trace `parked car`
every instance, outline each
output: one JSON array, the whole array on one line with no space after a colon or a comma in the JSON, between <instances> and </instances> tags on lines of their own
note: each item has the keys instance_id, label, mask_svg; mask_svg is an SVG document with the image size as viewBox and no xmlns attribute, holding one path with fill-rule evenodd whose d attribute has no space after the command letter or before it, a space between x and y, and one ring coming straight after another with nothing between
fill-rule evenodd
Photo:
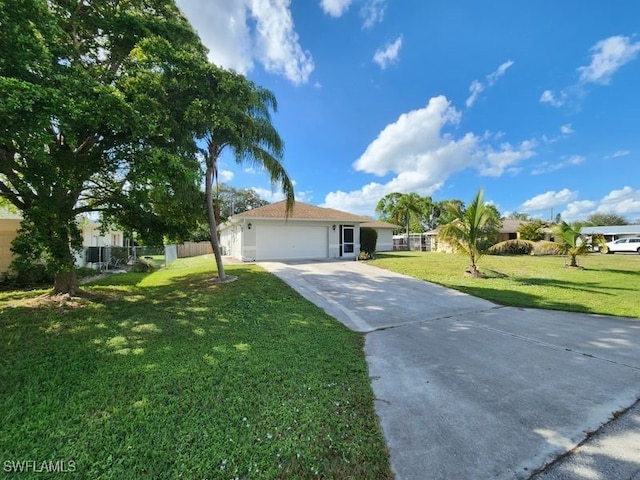
<instances>
[{"instance_id":1,"label":"parked car","mask_svg":"<svg viewBox=\"0 0 640 480\"><path fill-rule=\"evenodd\" d=\"M631 238L623 238L607 243L607 253L626 252L636 252L640 254L640 237L635 237Z\"/></svg>"}]
</instances>

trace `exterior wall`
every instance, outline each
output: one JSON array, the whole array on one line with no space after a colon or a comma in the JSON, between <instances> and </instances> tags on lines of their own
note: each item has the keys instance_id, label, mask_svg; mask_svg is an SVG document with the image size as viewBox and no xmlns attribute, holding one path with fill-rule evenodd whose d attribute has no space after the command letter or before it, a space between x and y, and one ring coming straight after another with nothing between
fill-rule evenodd
<instances>
[{"instance_id":1,"label":"exterior wall","mask_svg":"<svg viewBox=\"0 0 640 480\"><path fill-rule=\"evenodd\" d=\"M393 250L393 229L383 228L376 228L377 236L376 251L380 252Z\"/></svg>"},{"instance_id":2,"label":"exterior wall","mask_svg":"<svg viewBox=\"0 0 640 480\"><path fill-rule=\"evenodd\" d=\"M103 235L100 231L100 224L94 223L90 223L82 226L83 247L94 246L102 247L103 246L124 247L124 233L121 231L106 231Z\"/></svg>"},{"instance_id":3,"label":"exterior wall","mask_svg":"<svg viewBox=\"0 0 640 480\"><path fill-rule=\"evenodd\" d=\"M13 258L13 255L10 249L12 242L15 238L19 229L21 221L20 219L0 219L0 273L6 272Z\"/></svg>"},{"instance_id":4,"label":"exterior wall","mask_svg":"<svg viewBox=\"0 0 640 480\"><path fill-rule=\"evenodd\" d=\"M250 219L238 224L226 226L220 233L221 244L225 247L226 253L232 257L247 261L273 260L275 258L257 258L261 255L257 244L258 232L265 228L271 229L282 227L282 242L290 241L293 246L299 246L303 238L287 238L283 235L288 235L298 227L302 229L309 227L318 228L318 233L326 237L326 247L321 256L313 255L313 258L340 258L340 223L324 221L262 220L256 220ZM360 230L358 224L343 224L347 226L354 226L354 250L353 259L360 252ZM348 255L343 258L352 258Z\"/></svg>"}]
</instances>

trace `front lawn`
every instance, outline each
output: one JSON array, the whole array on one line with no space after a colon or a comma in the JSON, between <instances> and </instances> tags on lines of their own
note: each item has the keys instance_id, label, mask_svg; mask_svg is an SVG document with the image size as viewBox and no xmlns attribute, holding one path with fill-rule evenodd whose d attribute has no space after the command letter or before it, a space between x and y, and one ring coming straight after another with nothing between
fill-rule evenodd
<instances>
[{"instance_id":1,"label":"front lawn","mask_svg":"<svg viewBox=\"0 0 640 480\"><path fill-rule=\"evenodd\" d=\"M435 252L390 252L379 254L371 264L455 289L504 305L584 312L619 316L640 317L640 255L630 254L618 254L614 255L594 254L577 258L582 270L565 267L566 258L557 256L483 256L478 265L488 278L470 278L462 275L469 262L468 256Z\"/></svg>"},{"instance_id":2,"label":"front lawn","mask_svg":"<svg viewBox=\"0 0 640 480\"><path fill-rule=\"evenodd\" d=\"M203 478L214 479L255 478L391 478L388 455L375 412L361 335L355 334L298 295L277 278L252 265L228 266L229 274L239 276L236 282L220 286L209 282L215 267L211 256L180 260L159 272L115 274L84 288L85 297L55 301L37 296L44 292L0 292L0 458L5 476L13 477L7 468L25 461L48 462L76 470L70 477L110 479ZM15 478L44 478L32 470Z\"/></svg>"}]
</instances>

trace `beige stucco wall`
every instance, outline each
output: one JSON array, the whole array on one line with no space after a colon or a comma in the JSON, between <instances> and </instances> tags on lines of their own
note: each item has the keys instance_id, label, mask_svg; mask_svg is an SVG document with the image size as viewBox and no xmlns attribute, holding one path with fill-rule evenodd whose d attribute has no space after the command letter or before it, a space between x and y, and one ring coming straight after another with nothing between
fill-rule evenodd
<instances>
[{"instance_id":1,"label":"beige stucco wall","mask_svg":"<svg viewBox=\"0 0 640 480\"><path fill-rule=\"evenodd\" d=\"M6 272L12 260L13 255L10 249L12 241L15 239L20 226L21 220L17 219L0 219L0 273Z\"/></svg>"}]
</instances>

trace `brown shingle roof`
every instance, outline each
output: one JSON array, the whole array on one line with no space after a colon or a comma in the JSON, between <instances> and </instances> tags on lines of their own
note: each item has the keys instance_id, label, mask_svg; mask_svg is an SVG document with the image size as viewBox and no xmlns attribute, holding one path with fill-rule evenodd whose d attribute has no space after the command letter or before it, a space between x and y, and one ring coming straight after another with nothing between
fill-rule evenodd
<instances>
[{"instance_id":1,"label":"brown shingle roof","mask_svg":"<svg viewBox=\"0 0 640 480\"><path fill-rule=\"evenodd\" d=\"M384 228L397 229L401 228L400 226L379 220L372 220L361 224L361 227L378 228Z\"/></svg>"},{"instance_id":2,"label":"brown shingle roof","mask_svg":"<svg viewBox=\"0 0 640 480\"><path fill-rule=\"evenodd\" d=\"M274 219L305 220L339 221L354 222L360 223L369 221L371 217L359 216L355 215L335 209L318 207L298 201L296 201L292 211L287 218L285 214L286 208L286 201L281 201L233 215L232 219Z\"/></svg>"},{"instance_id":3,"label":"brown shingle roof","mask_svg":"<svg viewBox=\"0 0 640 480\"><path fill-rule=\"evenodd\" d=\"M511 219L506 219L502 221L502 224L499 229L499 233L515 233L518 229L520 225L530 223L532 222L528 221Z\"/></svg>"}]
</instances>

